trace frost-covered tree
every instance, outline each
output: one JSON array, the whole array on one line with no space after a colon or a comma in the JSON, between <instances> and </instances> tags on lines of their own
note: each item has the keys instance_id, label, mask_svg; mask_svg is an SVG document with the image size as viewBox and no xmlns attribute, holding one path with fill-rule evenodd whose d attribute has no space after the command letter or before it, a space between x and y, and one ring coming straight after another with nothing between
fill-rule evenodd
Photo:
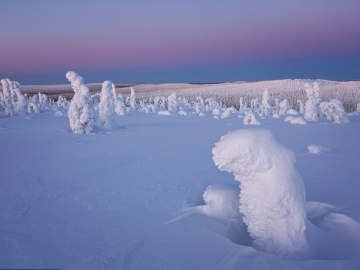
<instances>
[{"instance_id":1,"label":"frost-covered tree","mask_svg":"<svg viewBox=\"0 0 360 270\"><path fill-rule=\"evenodd\" d=\"M103 82L100 96L99 111L99 119L98 126L103 128L110 129L115 125L115 102L112 87L112 82L108 80L104 82Z\"/></svg>"},{"instance_id":2,"label":"frost-covered tree","mask_svg":"<svg viewBox=\"0 0 360 270\"><path fill-rule=\"evenodd\" d=\"M282 115L286 115L288 110L291 108L288 100L286 99L284 99L284 100L280 102L279 107L279 113L277 114Z\"/></svg>"},{"instance_id":3,"label":"frost-covered tree","mask_svg":"<svg viewBox=\"0 0 360 270\"><path fill-rule=\"evenodd\" d=\"M116 111L117 115L122 116L126 115L127 111L126 110L126 106L123 97L121 93L117 93L116 89L114 84L112 84L112 92L114 97L115 105L115 113Z\"/></svg>"},{"instance_id":4,"label":"frost-covered tree","mask_svg":"<svg viewBox=\"0 0 360 270\"><path fill-rule=\"evenodd\" d=\"M329 102L322 102L320 105L322 112L327 118L329 120L334 120L335 123L348 123L349 121L347 117L345 116L346 114L342 101L341 101L337 99L334 99Z\"/></svg>"},{"instance_id":5,"label":"frost-covered tree","mask_svg":"<svg viewBox=\"0 0 360 270\"><path fill-rule=\"evenodd\" d=\"M314 83L313 87L309 84L305 84L305 89L307 96L307 100L305 104L305 110L304 117L306 121L311 121L315 122L319 121L320 117L320 113L319 104L321 100L321 94L319 86L317 83Z\"/></svg>"},{"instance_id":6,"label":"frost-covered tree","mask_svg":"<svg viewBox=\"0 0 360 270\"><path fill-rule=\"evenodd\" d=\"M180 107L181 103L176 94L174 93L172 94L168 97L168 111L173 112L178 111L179 107Z\"/></svg>"},{"instance_id":7,"label":"frost-covered tree","mask_svg":"<svg viewBox=\"0 0 360 270\"><path fill-rule=\"evenodd\" d=\"M304 108L304 104L301 100L297 100L297 102L299 105L299 112L302 114L304 114L305 110Z\"/></svg>"},{"instance_id":8,"label":"frost-covered tree","mask_svg":"<svg viewBox=\"0 0 360 270\"><path fill-rule=\"evenodd\" d=\"M14 114L14 107L12 99L11 86L8 81L9 80L3 79L1 81L3 89L3 105L5 112L5 116L8 117L12 117Z\"/></svg>"},{"instance_id":9,"label":"frost-covered tree","mask_svg":"<svg viewBox=\"0 0 360 270\"><path fill-rule=\"evenodd\" d=\"M251 100L251 111L255 113L259 113L260 111L259 105L259 101L258 98L254 98L256 99Z\"/></svg>"},{"instance_id":10,"label":"frost-covered tree","mask_svg":"<svg viewBox=\"0 0 360 270\"><path fill-rule=\"evenodd\" d=\"M49 101L47 96L46 95L39 92L38 94L39 102L39 108L43 110L46 109L50 108L49 107Z\"/></svg>"},{"instance_id":11,"label":"frost-covered tree","mask_svg":"<svg viewBox=\"0 0 360 270\"><path fill-rule=\"evenodd\" d=\"M131 87L131 93L129 101L129 104L132 110L136 110L137 108L136 94L134 89L135 88Z\"/></svg>"},{"instance_id":12,"label":"frost-covered tree","mask_svg":"<svg viewBox=\"0 0 360 270\"><path fill-rule=\"evenodd\" d=\"M357 112L360 112L360 103L357 103Z\"/></svg>"},{"instance_id":13,"label":"frost-covered tree","mask_svg":"<svg viewBox=\"0 0 360 270\"><path fill-rule=\"evenodd\" d=\"M245 129L231 132L221 138L212 151L215 164L221 170L233 173L236 181L240 182L240 211L244 216L243 221L247 226L247 230L253 239L253 246L262 251L283 257L300 256L297 254L309 254L309 249L305 235L306 225L305 190L302 180L295 167L295 156L291 150L276 141L271 133L267 130Z\"/></svg>"},{"instance_id":14,"label":"frost-covered tree","mask_svg":"<svg viewBox=\"0 0 360 270\"><path fill-rule=\"evenodd\" d=\"M20 83L16 82L13 82L13 84L12 91L15 93L16 97L15 110L17 114L22 115L26 115L27 113L28 102L29 102L27 97L22 93Z\"/></svg>"},{"instance_id":15,"label":"frost-covered tree","mask_svg":"<svg viewBox=\"0 0 360 270\"><path fill-rule=\"evenodd\" d=\"M72 129L73 133L80 134L87 134L91 133L93 129L94 117L92 108L89 103L90 93L89 89L84 83L83 78L73 71L68 71L66 77L71 83L73 89L75 93L71 101L70 106L68 111L68 115L71 129Z\"/></svg>"},{"instance_id":16,"label":"frost-covered tree","mask_svg":"<svg viewBox=\"0 0 360 270\"><path fill-rule=\"evenodd\" d=\"M69 106L69 102L65 99L67 98L65 98L60 95L58 98L58 100L56 102L57 107L60 108L67 108Z\"/></svg>"},{"instance_id":17,"label":"frost-covered tree","mask_svg":"<svg viewBox=\"0 0 360 270\"><path fill-rule=\"evenodd\" d=\"M244 113L246 110L246 105L245 105L243 97L240 97L240 102L239 100L240 105L239 108L239 113Z\"/></svg>"},{"instance_id":18,"label":"frost-covered tree","mask_svg":"<svg viewBox=\"0 0 360 270\"><path fill-rule=\"evenodd\" d=\"M262 114L269 115L270 113L271 106L270 105L269 101L270 95L269 97L268 89L265 89L265 90L262 96L261 111Z\"/></svg>"},{"instance_id":19,"label":"frost-covered tree","mask_svg":"<svg viewBox=\"0 0 360 270\"><path fill-rule=\"evenodd\" d=\"M280 108L279 101L278 99L275 99L275 103L274 110L273 114L277 114L278 116Z\"/></svg>"}]
</instances>

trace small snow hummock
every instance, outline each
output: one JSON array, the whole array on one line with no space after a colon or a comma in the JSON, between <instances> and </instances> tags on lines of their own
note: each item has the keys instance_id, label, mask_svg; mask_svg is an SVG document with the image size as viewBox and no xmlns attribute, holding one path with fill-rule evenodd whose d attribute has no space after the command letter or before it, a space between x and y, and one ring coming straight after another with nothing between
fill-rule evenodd
<instances>
[{"instance_id":1,"label":"small snow hummock","mask_svg":"<svg viewBox=\"0 0 360 270\"><path fill-rule=\"evenodd\" d=\"M302 118L304 117L296 117L291 120L290 121L291 124L299 125L303 125L308 123Z\"/></svg>"},{"instance_id":2,"label":"small snow hummock","mask_svg":"<svg viewBox=\"0 0 360 270\"><path fill-rule=\"evenodd\" d=\"M158 111L158 115L171 116L171 113L168 111Z\"/></svg>"},{"instance_id":3,"label":"small snow hummock","mask_svg":"<svg viewBox=\"0 0 360 270\"><path fill-rule=\"evenodd\" d=\"M332 149L330 147L318 145L309 145L307 148L309 152L309 153L314 154L320 155L320 154L324 153L328 153L332 152Z\"/></svg>"},{"instance_id":4,"label":"small snow hummock","mask_svg":"<svg viewBox=\"0 0 360 270\"><path fill-rule=\"evenodd\" d=\"M256 119L254 114L252 113L248 113L243 119L244 126L245 125L260 125L260 122Z\"/></svg>"},{"instance_id":5,"label":"small snow hummock","mask_svg":"<svg viewBox=\"0 0 360 270\"><path fill-rule=\"evenodd\" d=\"M286 122L288 122L294 119L294 117L292 116L288 116L283 120Z\"/></svg>"},{"instance_id":6,"label":"small snow hummock","mask_svg":"<svg viewBox=\"0 0 360 270\"><path fill-rule=\"evenodd\" d=\"M275 140L271 132L266 130L250 130L246 129L231 132L221 138L212 151L215 164L220 170L234 173L235 181L240 181L240 211L244 216L244 221L253 240L253 246L262 251L284 257L290 257L308 254L308 246L305 235L306 225L305 190L302 180L294 165L295 157L292 151Z\"/></svg>"},{"instance_id":7,"label":"small snow hummock","mask_svg":"<svg viewBox=\"0 0 360 270\"><path fill-rule=\"evenodd\" d=\"M279 118L280 117L279 114L275 113L275 115L274 113L272 117L275 118Z\"/></svg>"}]
</instances>

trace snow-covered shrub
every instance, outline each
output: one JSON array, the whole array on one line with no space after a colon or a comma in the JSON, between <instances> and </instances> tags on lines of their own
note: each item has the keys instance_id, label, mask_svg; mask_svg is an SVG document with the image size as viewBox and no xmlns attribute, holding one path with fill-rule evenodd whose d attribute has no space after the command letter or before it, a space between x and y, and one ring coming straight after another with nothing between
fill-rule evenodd
<instances>
[{"instance_id":1,"label":"snow-covered shrub","mask_svg":"<svg viewBox=\"0 0 360 270\"><path fill-rule=\"evenodd\" d=\"M206 107L202 98L203 97L198 96L196 99L197 102L194 101L193 103L193 107L194 107L196 113L200 113L206 110Z\"/></svg>"},{"instance_id":2,"label":"snow-covered shrub","mask_svg":"<svg viewBox=\"0 0 360 270\"><path fill-rule=\"evenodd\" d=\"M100 96L99 111L99 120L98 124L99 126L107 129L111 129L115 124L115 102L112 87L112 82L107 80L107 81L103 82Z\"/></svg>"},{"instance_id":3,"label":"snow-covered shrub","mask_svg":"<svg viewBox=\"0 0 360 270\"><path fill-rule=\"evenodd\" d=\"M237 113L237 110L232 107L230 107L226 109L221 115L222 120L223 119L232 117L231 116L231 115Z\"/></svg>"},{"instance_id":4,"label":"snow-covered shrub","mask_svg":"<svg viewBox=\"0 0 360 270\"><path fill-rule=\"evenodd\" d=\"M49 101L47 96L46 95L39 92L38 95L39 103L39 107L41 110L48 109L49 109Z\"/></svg>"},{"instance_id":5,"label":"snow-covered shrub","mask_svg":"<svg viewBox=\"0 0 360 270\"><path fill-rule=\"evenodd\" d=\"M220 108L220 106L213 98L209 98L205 100L206 105L205 110L208 111L214 111L212 110L216 109Z\"/></svg>"},{"instance_id":6,"label":"snow-covered shrub","mask_svg":"<svg viewBox=\"0 0 360 270\"><path fill-rule=\"evenodd\" d=\"M154 104L155 108L164 110L165 108L166 110L167 104L167 99L163 96L159 97L155 97L154 100Z\"/></svg>"},{"instance_id":7,"label":"snow-covered shrub","mask_svg":"<svg viewBox=\"0 0 360 270\"><path fill-rule=\"evenodd\" d=\"M288 100L286 99L284 99L284 100L280 102L279 107L279 113L277 114L282 115L286 115L288 110L290 109L290 105Z\"/></svg>"},{"instance_id":8,"label":"snow-covered shrub","mask_svg":"<svg viewBox=\"0 0 360 270\"><path fill-rule=\"evenodd\" d=\"M34 113L38 113L40 112L39 105L40 105L38 99L38 95L33 95L35 96L31 96L33 97L29 99L28 105L27 109L29 114Z\"/></svg>"},{"instance_id":9,"label":"snow-covered shrub","mask_svg":"<svg viewBox=\"0 0 360 270\"><path fill-rule=\"evenodd\" d=\"M262 96L261 111L261 113L266 115L270 114L270 111L271 107L269 101L269 96L268 89L265 89L265 90Z\"/></svg>"},{"instance_id":10,"label":"snow-covered shrub","mask_svg":"<svg viewBox=\"0 0 360 270\"><path fill-rule=\"evenodd\" d=\"M308 123L301 117L296 117L291 120L290 121L291 124L299 125L303 125Z\"/></svg>"},{"instance_id":11,"label":"snow-covered shrub","mask_svg":"<svg viewBox=\"0 0 360 270\"><path fill-rule=\"evenodd\" d=\"M337 99L334 99L329 102L322 102L320 105L322 112L327 118L328 120L332 120L333 119L335 123L348 123L349 121L347 117L346 119L346 114L342 101L341 101Z\"/></svg>"},{"instance_id":12,"label":"snow-covered shrub","mask_svg":"<svg viewBox=\"0 0 360 270\"><path fill-rule=\"evenodd\" d=\"M317 83L314 83L313 87L309 84L305 84L305 89L307 96L307 100L305 104L305 110L304 117L306 121L311 121L316 122L320 120L321 115L319 107L319 105L321 98L321 94L319 86Z\"/></svg>"},{"instance_id":13,"label":"snow-covered shrub","mask_svg":"<svg viewBox=\"0 0 360 270\"><path fill-rule=\"evenodd\" d=\"M60 95L58 98L57 102L56 103L57 107L60 108L67 108L69 106L69 102L65 99L67 98L65 98Z\"/></svg>"},{"instance_id":14,"label":"snow-covered shrub","mask_svg":"<svg viewBox=\"0 0 360 270\"><path fill-rule=\"evenodd\" d=\"M215 164L221 170L233 173L236 181L240 181L240 211L244 216L243 220L250 235L253 239L253 246L262 251L284 257L299 253L307 253L308 249L305 234L306 226L305 189L301 178L295 167L295 157L292 151L276 141L270 131L264 130L245 129L231 132L221 138L212 151Z\"/></svg>"},{"instance_id":15,"label":"snow-covered shrub","mask_svg":"<svg viewBox=\"0 0 360 270\"><path fill-rule=\"evenodd\" d=\"M71 83L73 89L75 93L71 101L70 106L68 112L68 116L71 128L73 133L80 134L87 134L91 133L93 129L94 117L92 108L89 103L90 93L89 89L84 83L83 78L73 71L66 72L66 77Z\"/></svg>"},{"instance_id":16,"label":"snow-covered shrub","mask_svg":"<svg viewBox=\"0 0 360 270\"><path fill-rule=\"evenodd\" d=\"M248 113L243 119L244 126L245 125L260 125L260 122L256 119L254 114L252 113Z\"/></svg>"},{"instance_id":17,"label":"snow-covered shrub","mask_svg":"<svg viewBox=\"0 0 360 270\"><path fill-rule=\"evenodd\" d=\"M357 103L357 112L360 112L360 103Z\"/></svg>"},{"instance_id":18,"label":"snow-covered shrub","mask_svg":"<svg viewBox=\"0 0 360 270\"><path fill-rule=\"evenodd\" d=\"M8 79L2 79L1 81L3 90L3 94L2 97L3 101L3 105L5 112L5 116L8 117L12 117L14 114L14 108L12 100L11 87L11 85L9 85Z\"/></svg>"}]
</instances>

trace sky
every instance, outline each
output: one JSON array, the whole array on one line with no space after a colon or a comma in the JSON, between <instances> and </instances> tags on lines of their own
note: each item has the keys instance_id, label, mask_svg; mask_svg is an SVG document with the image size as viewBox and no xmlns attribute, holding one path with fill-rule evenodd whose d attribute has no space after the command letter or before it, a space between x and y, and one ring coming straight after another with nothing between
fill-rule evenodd
<instances>
[{"instance_id":1,"label":"sky","mask_svg":"<svg viewBox=\"0 0 360 270\"><path fill-rule=\"evenodd\" d=\"M155 83L176 82L205 83L303 78L341 80L360 80L360 0L268 0L264 1L250 0L114 0L71 0L0 0L0 77L16 80L23 84L51 84L68 83L65 77L66 71L73 70L83 76L86 82L101 82L109 79L116 83Z\"/></svg>"}]
</instances>

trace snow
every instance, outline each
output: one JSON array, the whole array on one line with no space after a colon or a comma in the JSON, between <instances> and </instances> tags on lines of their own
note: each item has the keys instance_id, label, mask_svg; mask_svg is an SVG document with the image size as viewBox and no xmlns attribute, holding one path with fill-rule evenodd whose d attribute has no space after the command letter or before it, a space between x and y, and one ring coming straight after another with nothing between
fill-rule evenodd
<instances>
[{"instance_id":1,"label":"snow","mask_svg":"<svg viewBox=\"0 0 360 270\"><path fill-rule=\"evenodd\" d=\"M239 129L251 133L259 126L243 125L243 119L236 117L215 120L211 111L204 113L204 117L190 113L185 117L174 113L171 117L162 117L156 113L133 112L127 116L116 116L117 127L108 132L95 129L88 135L73 134L70 128L66 108L57 110L45 109L38 114L0 118L0 146L2 157L0 168L0 267L6 269L122 269L358 269L360 264L359 238L360 206L360 169L358 162L360 155L359 133L360 115L348 116L350 123L336 124L322 121L301 125L293 125L266 114L260 123L265 133L272 133L277 142L270 140L270 153L276 153L278 146L289 155L289 159L274 167L278 173L294 175L296 170L301 176L306 192L306 242L311 248L309 260L297 254L286 258L270 254L267 247L254 246L240 212L239 187L231 174L218 170L212 159L212 149L222 136ZM311 145L329 147L333 152L312 156L306 148ZM265 174L258 173L259 179L265 181ZM277 154L272 154L268 161L272 161ZM282 172L282 165L289 170ZM285 188L276 184L274 188ZM261 197L259 203L265 203Z\"/></svg>"},{"instance_id":2,"label":"snow","mask_svg":"<svg viewBox=\"0 0 360 270\"><path fill-rule=\"evenodd\" d=\"M320 155L320 154L324 153L328 153L332 152L332 149L330 147L318 145L309 145L307 148L309 152L309 153L314 154Z\"/></svg>"},{"instance_id":3,"label":"snow","mask_svg":"<svg viewBox=\"0 0 360 270\"><path fill-rule=\"evenodd\" d=\"M296 117L292 119L291 118L290 123L292 124L299 125L303 125L308 123L302 118L304 117Z\"/></svg>"}]
</instances>

